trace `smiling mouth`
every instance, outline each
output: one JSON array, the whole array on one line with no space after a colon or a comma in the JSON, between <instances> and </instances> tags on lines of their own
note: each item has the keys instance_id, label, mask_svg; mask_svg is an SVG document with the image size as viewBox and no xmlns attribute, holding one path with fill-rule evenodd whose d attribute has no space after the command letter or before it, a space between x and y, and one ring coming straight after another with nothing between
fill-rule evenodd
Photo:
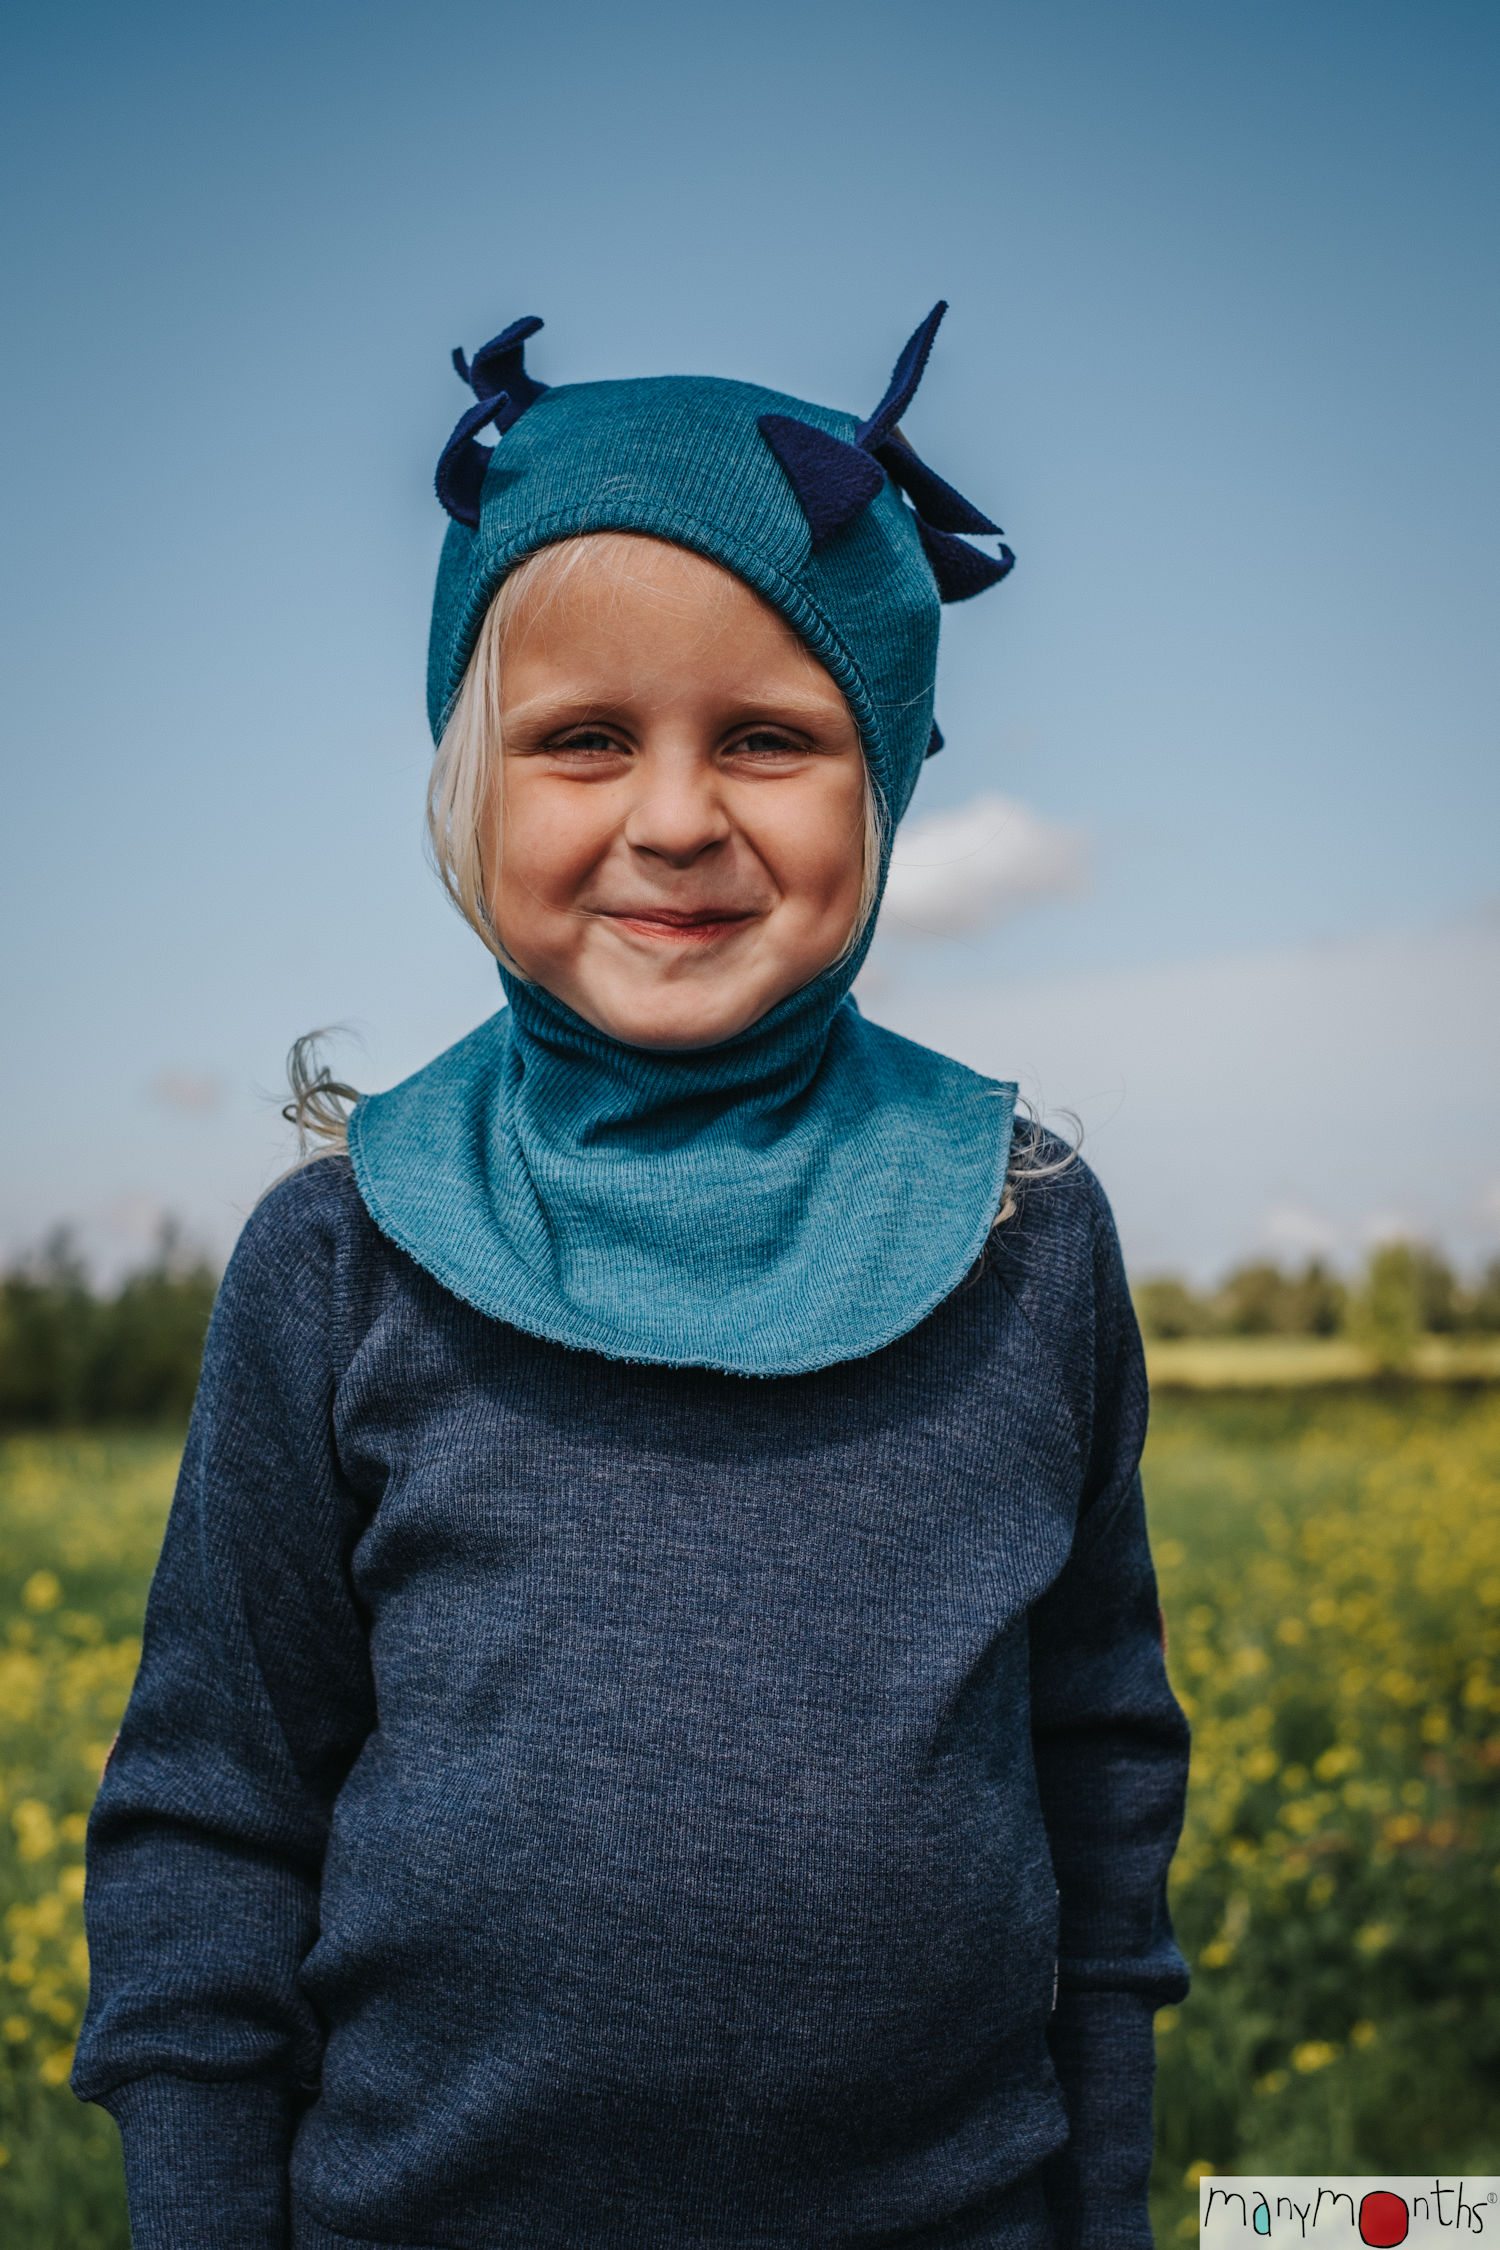
<instances>
[{"instance_id":1,"label":"smiling mouth","mask_svg":"<svg viewBox=\"0 0 1500 2250\"><path fill-rule=\"evenodd\" d=\"M625 929L648 938L686 944L711 942L744 927L757 917L749 911L736 912L718 908L684 911L654 908L638 910L604 910L604 917Z\"/></svg>"}]
</instances>

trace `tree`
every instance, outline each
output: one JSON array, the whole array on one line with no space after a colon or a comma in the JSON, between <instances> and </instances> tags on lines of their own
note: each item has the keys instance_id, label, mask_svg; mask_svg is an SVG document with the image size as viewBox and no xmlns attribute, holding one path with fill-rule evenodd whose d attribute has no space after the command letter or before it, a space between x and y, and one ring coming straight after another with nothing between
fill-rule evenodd
<instances>
[{"instance_id":1,"label":"tree","mask_svg":"<svg viewBox=\"0 0 1500 2250\"><path fill-rule=\"evenodd\" d=\"M1487 1265L1468 1301L1465 1311L1465 1324L1478 1331L1491 1333L1500 1332L1500 1258L1496 1258Z\"/></svg>"},{"instance_id":2,"label":"tree","mask_svg":"<svg viewBox=\"0 0 1500 2250\"><path fill-rule=\"evenodd\" d=\"M1133 1292L1137 1314L1143 1333L1149 1338L1167 1340L1208 1334L1213 1324L1208 1308L1177 1276L1158 1276L1144 1282Z\"/></svg>"},{"instance_id":3,"label":"tree","mask_svg":"<svg viewBox=\"0 0 1500 2250\"><path fill-rule=\"evenodd\" d=\"M1348 1300L1348 1288L1319 1260L1308 1261L1300 1276L1288 1283L1288 1327L1292 1333L1326 1336L1337 1334L1345 1324Z\"/></svg>"},{"instance_id":4,"label":"tree","mask_svg":"<svg viewBox=\"0 0 1500 2250\"><path fill-rule=\"evenodd\" d=\"M154 1260L106 1297L94 1292L70 1234L60 1229L37 1254L0 1279L0 1423L45 1426L185 1420L195 1391L204 1337L215 1294L215 1277L205 1262L186 1253L175 1228L163 1228Z\"/></svg>"},{"instance_id":5,"label":"tree","mask_svg":"<svg viewBox=\"0 0 1500 2250\"><path fill-rule=\"evenodd\" d=\"M1354 1301L1350 1323L1351 1333L1372 1357L1379 1372L1388 1376L1409 1372L1422 1330L1422 1267L1418 1251L1410 1243L1396 1242L1379 1247L1369 1259L1365 1280Z\"/></svg>"}]
</instances>

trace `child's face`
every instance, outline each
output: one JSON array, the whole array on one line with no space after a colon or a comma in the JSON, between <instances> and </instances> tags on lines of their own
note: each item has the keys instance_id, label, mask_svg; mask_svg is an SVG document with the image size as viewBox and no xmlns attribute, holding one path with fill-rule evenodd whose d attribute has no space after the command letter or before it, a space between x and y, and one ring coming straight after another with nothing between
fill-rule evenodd
<instances>
[{"instance_id":1,"label":"child's face","mask_svg":"<svg viewBox=\"0 0 1500 2250\"><path fill-rule=\"evenodd\" d=\"M837 959L851 935L860 903L864 853L864 763L856 728L839 689L778 614L727 571L682 549L644 537L610 537L573 559L572 572L525 595L506 628L501 657L503 759L484 822L483 859L491 919L504 949L521 971L602 1031L639 1047L690 1048L713 1044L743 1030Z\"/></svg>"}]
</instances>

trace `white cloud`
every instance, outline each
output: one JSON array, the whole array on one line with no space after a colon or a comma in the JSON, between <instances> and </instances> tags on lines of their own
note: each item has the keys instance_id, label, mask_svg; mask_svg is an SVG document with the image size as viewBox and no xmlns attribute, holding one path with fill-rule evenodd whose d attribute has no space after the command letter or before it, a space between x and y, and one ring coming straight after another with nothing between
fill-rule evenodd
<instances>
[{"instance_id":1,"label":"white cloud","mask_svg":"<svg viewBox=\"0 0 1500 2250\"><path fill-rule=\"evenodd\" d=\"M155 1103L184 1115L205 1116L218 1110L223 1104L227 1090L224 1080L217 1073L167 1069L157 1073L149 1082L148 1093Z\"/></svg>"},{"instance_id":2,"label":"white cloud","mask_svg":"<svg viewBox=\"0 0 1500 2250\"><path fill-rule=\"evenodd\" d=\"M1266 1214L1263 1230L1268 1242L1281 1254L1304 1257L1330 1257L1338 1247L1338 1232L1322 1215L1302 1205L1283 1204L1274 1207Z\"/></svg>"},{"instance_id":3,"label":"white cloud","mask_svg":"<svg viewBox=\"0 0 1500 2250\"><path fill-rule=\"evenodd\" d=\"M83 1224L91 1235L98 1235L128 1250L144 1249L154 1242L169 1217L167 1206L158 1196L143 1191L119 1196L101 1204L85 1216Z\"/></svg>"},{"instance_id":4,"label":"white cloud","mask_svg":"<svg viewBox=\"0 0 1500 2250\"><path fill-rule=\"evenodd\" d=\"M1080 833L1054 824L1020 801L987 793L960 807L924 816L903 827L896 839L881 919L884 934L908 937L944 936L972 932L1044 899L1077 894L1086 883L1086 846Z\"/></svg>"},{"instance_id":5,"label":"white cloud","mask_svg":"<svg viewBox=\"0 0 1500 2250\"><path fill-rule=\"evenodd\" d=\"M1487 1029L1500 1021L1500 917L1479 913L1436 926L1405 927L1228 957L1063 975L1001 975L982 962L929 973L915 947L887 948L885 989L871 995L868 1013L879 1022L1081 1114L1087 1130L1084 1152L1115 1198L1129 1261L1140 1271L1179 1266L1206 1280L1272 1241L1284 1257L1334 1235L1340 1262L1355 1262L1388 1227L1441 1244L1464 1266L1495 1254L1500 1133L1500 1044Z\"/></svg>"},{"instance_id":6,"label":"white cloud","mask_svg":"<svg viewBox=\"0 0 1500 2250\"><path fill-rule=\"evenodd\" d=\"M1369 1247L1376 1249L1402 1243L1419 1241L1423 1233L1422 1222L1403 1210L1386 1208L1366 1214L1360 1230L1362 1239Z\"/></svg>"}]
</instances>

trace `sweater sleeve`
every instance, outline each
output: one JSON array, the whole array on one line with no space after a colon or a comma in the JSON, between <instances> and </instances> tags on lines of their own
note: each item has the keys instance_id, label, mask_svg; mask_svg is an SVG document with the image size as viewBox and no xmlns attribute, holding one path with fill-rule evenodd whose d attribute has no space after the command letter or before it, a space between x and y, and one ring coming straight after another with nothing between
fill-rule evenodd
<instances>
[{"instance_id":1,"label":"sweater sleeve","mask_svg":"<svg viewBox=\"0 0 1500 2250\"><path fill-rule=\"evenodd\" d=\"M86 1901L92 1988L73 2079L76 2093L109 2109L123 2134L134 2250L282 2250L288 2236L288 2151L299 2112L320 2071L320 2031L297 1978L317 1931L320 1872L333 1799L374 1720L367 1647L348 1576L359 1511L337 1465L332 1426L339 1323L338 1181L288 1181L252 1217L226 1275L211 1325L198 1398L148 1611L141 1668L90 1822Z\"/></svg>"},{"instance_id":2,"label":"sweater sleeve","mask_svg":"<svg viewBox=\"0 0 1500 2250\"><path fill-rule=\"evenodd\" d=\"M1186 1994L1187 1970L1172 1936L1164 1886L1182 1820L1188 1757L1187 1725L1168 1684L1138 1465L1147 1417L1144 1361L1110 1213L1095 1189L1090 1259L1093 1314L1093 1365L1074 1371L1085 1466L1080 1514L1070 1559L1032 1617L1033 1732L1038 1780L1059 1892L1060 1925L1057 1994L1049 2041L1070 2118L1070 2141L1049 2167L1047 2186L1059 2250L1151 2250L1147 2189L1153 2146L1154 2011Z\"/></svg>"}]
</instances>

